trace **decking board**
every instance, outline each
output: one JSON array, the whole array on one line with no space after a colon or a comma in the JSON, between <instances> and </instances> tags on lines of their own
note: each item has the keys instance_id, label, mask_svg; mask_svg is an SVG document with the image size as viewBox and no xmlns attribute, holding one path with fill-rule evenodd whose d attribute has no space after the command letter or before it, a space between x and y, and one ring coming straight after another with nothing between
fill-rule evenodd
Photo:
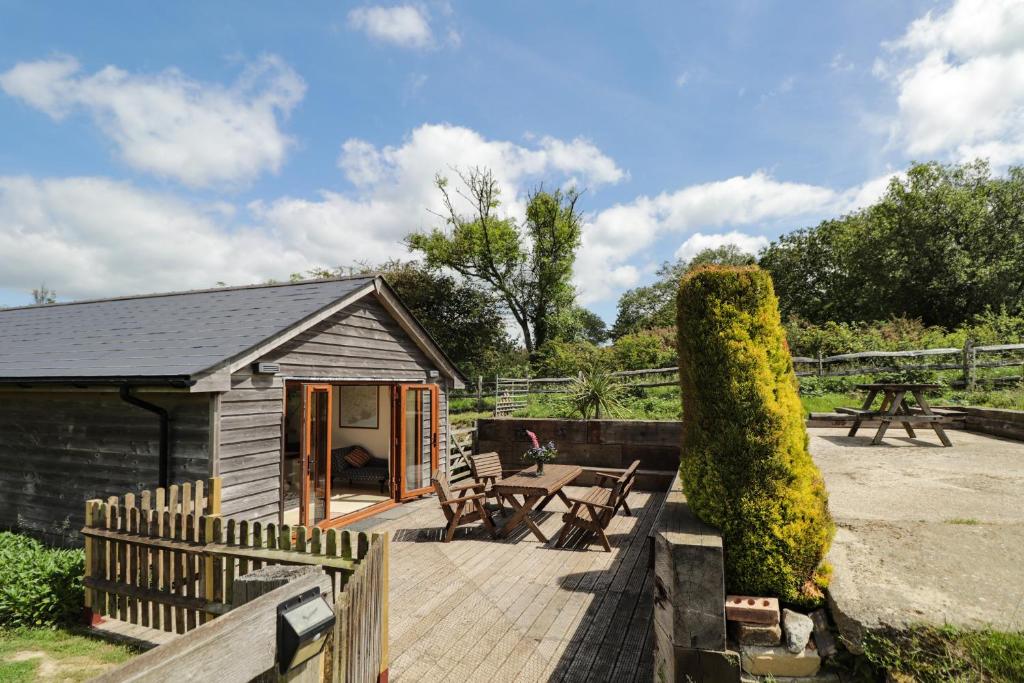
<instances>
[{"instance_id":1,"label":"decking board","mask_svg":"<svg viewBox=\"0 0 1024 683\"><path fill-rule=\"evenodd\" d=\"M636 491L629 496L634 517L618 514L608 527L613 552L605 554L597 543L582 551L575 536L566 549L553 548L565 507L555 498L537 521L549 542L543 545L523 526L508 539L492 540L480 526L461 529L450 544L440 542L444 519L435 499L430 498L405 505L408 514L367 525L375 531L392 531L390 619L390 679L397 682L443 680L483 681L642 680L649 680L652 596L647 567L647 538L664 495Z\"/></svg>"}]
</instances>

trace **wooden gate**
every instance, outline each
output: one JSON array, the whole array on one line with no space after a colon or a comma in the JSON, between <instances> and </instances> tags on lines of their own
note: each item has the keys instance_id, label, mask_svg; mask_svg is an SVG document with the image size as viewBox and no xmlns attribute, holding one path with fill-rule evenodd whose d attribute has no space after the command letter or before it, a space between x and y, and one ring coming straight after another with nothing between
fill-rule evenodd
<instances>
[{"instance_id":1,"label":"wooden gate","mask_svg":"<svg viewBox=\"0 0 1024 683\"><path fill-rule=\"evenodd\" d=\"M330 578L335 603L346 610L345 619L339 619L338 643L349 644L337 650L346 652L345 669L364 673L376 666L379 673L387 670L388 535L221 519L220 512L220 479L214 478L205 483L200 481L102 500L90 500L86 502L85 551L85 608L92 618L107 616L137 625L183 634L231 610L234 579L267 565L313 565L322 567ZM336 680L376 680L360 675Z\"/></svg>"}]
</instances>

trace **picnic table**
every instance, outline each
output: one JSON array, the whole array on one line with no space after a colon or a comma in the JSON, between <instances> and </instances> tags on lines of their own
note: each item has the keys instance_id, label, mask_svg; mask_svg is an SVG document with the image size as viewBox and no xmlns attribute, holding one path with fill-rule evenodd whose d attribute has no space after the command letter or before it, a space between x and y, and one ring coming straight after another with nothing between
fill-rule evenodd
<instances>
[{"instance_id":1,"label":"picnic table","mask_svg":"<svg viewBox=\"0 0 1024 683\"><path fill-rule=\"evenodd\" d=\"M891 423L900 422L910 438L917 438L913 428L914 424L925 425L932 428L944 446L949 447L953 445L941 426L949 421L947 417L933 412L925 397L927 391L939 389L939 385L924 383L872 383L857 385L857 389L867 392L867 397L861 408L837 408L837 412L852 415L856 418L847 436L855 436L863 421L878 419L880 424L872 442L873 446L880 444ZM883 394L882 405L876 410L872 409L873 402L880 393ZM913 396L917 404L917 409L911 409L906 400L908 395Z\"/></svg>"},{"instance_id":2,"label":"picnic table","mask_svg":"<svg viewBox=\"0 0 1024 683\"><path fill-rule=\"evenodd\" d=\"M512 515L507 519L499 530L499 535L506 536L522 524L526 524L537 538L544 544L548 540L530 517L530 512L534 510L541 511L557 495L567 506L572 507L562 488L572 482L584 472L580 466L570 465L546 464L543 473L538 473L536 464L514 475L497 481L493 486L493 490L509 501L513 508ZM517 497L522 496L522 503Z\"/></svg>"}]
</instances>

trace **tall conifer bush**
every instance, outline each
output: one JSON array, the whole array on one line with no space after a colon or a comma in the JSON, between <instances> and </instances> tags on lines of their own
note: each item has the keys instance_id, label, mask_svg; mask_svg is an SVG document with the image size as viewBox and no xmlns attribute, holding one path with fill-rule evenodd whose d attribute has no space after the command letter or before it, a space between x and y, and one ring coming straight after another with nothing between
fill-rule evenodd
<instances>
[{"instance_id":1,"label":"tall conifer bush","mask_svg":"<svg viewBox=\"0 0 1024 683\"><path fill-rule=\"evenodd\" d=\"M823 480L810 455L797 384L770 276L758 268L708 266L683 276L678 293L678 347L684 418L681 477L689 503L696 515L723 532L727 589L732 593L777 596L786 602L806 603L821 596L815 585L816 573L834 534Z\"/></svg>"}]
</instances>

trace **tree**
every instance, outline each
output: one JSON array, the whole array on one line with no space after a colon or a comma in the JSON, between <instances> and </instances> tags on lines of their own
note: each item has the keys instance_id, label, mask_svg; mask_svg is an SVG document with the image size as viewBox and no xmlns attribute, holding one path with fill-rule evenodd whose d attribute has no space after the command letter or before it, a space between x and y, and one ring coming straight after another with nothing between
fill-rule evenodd
<instances>
[{"instance_id":1,"label":"tree","mask_svg":"<svg viewBox=\"0 0 1024 683\"><path fill-rule=\"evenodd\" d=\"M675 297L680 279L685 273L698 266L712 264L733 266L752 265L755 261L755 257L733 244L726 244L719 247L704 249L688 261L680 259L674 262L663 262L656 273L656 281L651 285L628 289L620 298L616 320L611 330L611 336L615 339L647 329L672 327L675 322Z\"/></svg>"},{"instance_id":2,"label":"tree","mask_svg":"<svg viewBox=\"0 0 1024 683\"><path fill-rule=\"evenodd\" d=\"M547 192L542 187L529 195L524 223L520 226L513 218L499 218L495 211L500 205L500 190L491 170L476 168L466 173L456 171L462 184L455 194L470 204L471 212L466 216L458 209L446 178L438 175L436 184L442 196L445 212L439 215L445 225L429 232L409 234L406 241L411 250L423 254L430 268L450 268L469 280L481 283L501 301L520 327L525 347L532 356L551 336L551 327L558 314L574 304L575 292L570 282L576 251L580 243L582 218L576 207L580 194L575 190Z\"/></svg>"},{"instance_id":3,"label":"tree","mask_svg":"<svg viewBox=\"0 0 1024 683\"><path fill-rule=\"evenodd\" d=\"M47 288L44 282L38 289L32 289L32 297L34 305L43 305L56 303L56 292Z\"/></svg>"},{"instance_id":4,"label":"tree","mask_svg":"<svg viewBox=\"0 0 1024 683\"><path fill-rule=\"evenodd\" d=\"M595 313L581 306L574 305L563 308L557 315L553 316L548 330L549 340L557 340L569 342L584 341L597 345L604 343L608 338L609 334L604 320Z\"/></svg>"},{"instance_id":5,"label":"tree","mask_svg":"<svg viewBox=\"0 0 1024 683\"><path fill-rule=\"evenodd\" d=\"M690 507L698 517L721 530L724 544L727 592L776 596L786 602L809 603L821 598L816 574L834 535L823 478L811 459L797 384L769 275L755 266L739 267L703 266L684 276L678 292L678 355L684 418L680 474Z\"/></svg>"},{"instance_id":6,"label":"tree","mask_svg":"<svg viewBox=\"0 0 1024 683\"><path fill-rule=\"evenodd\" d=\"M760 264L772 274L784 316L795 314L814 323L884 320L896 317L919 318L926 324L954 328L989 308L1018 314L1024 311L1024 168L1012 167L1004 178L993 177L986 162L978 161L961 165L913 164L904 178L893 178L884 196L875 204L851 214L782 236L761 253Z\"/></svg>"}]
</instances>

